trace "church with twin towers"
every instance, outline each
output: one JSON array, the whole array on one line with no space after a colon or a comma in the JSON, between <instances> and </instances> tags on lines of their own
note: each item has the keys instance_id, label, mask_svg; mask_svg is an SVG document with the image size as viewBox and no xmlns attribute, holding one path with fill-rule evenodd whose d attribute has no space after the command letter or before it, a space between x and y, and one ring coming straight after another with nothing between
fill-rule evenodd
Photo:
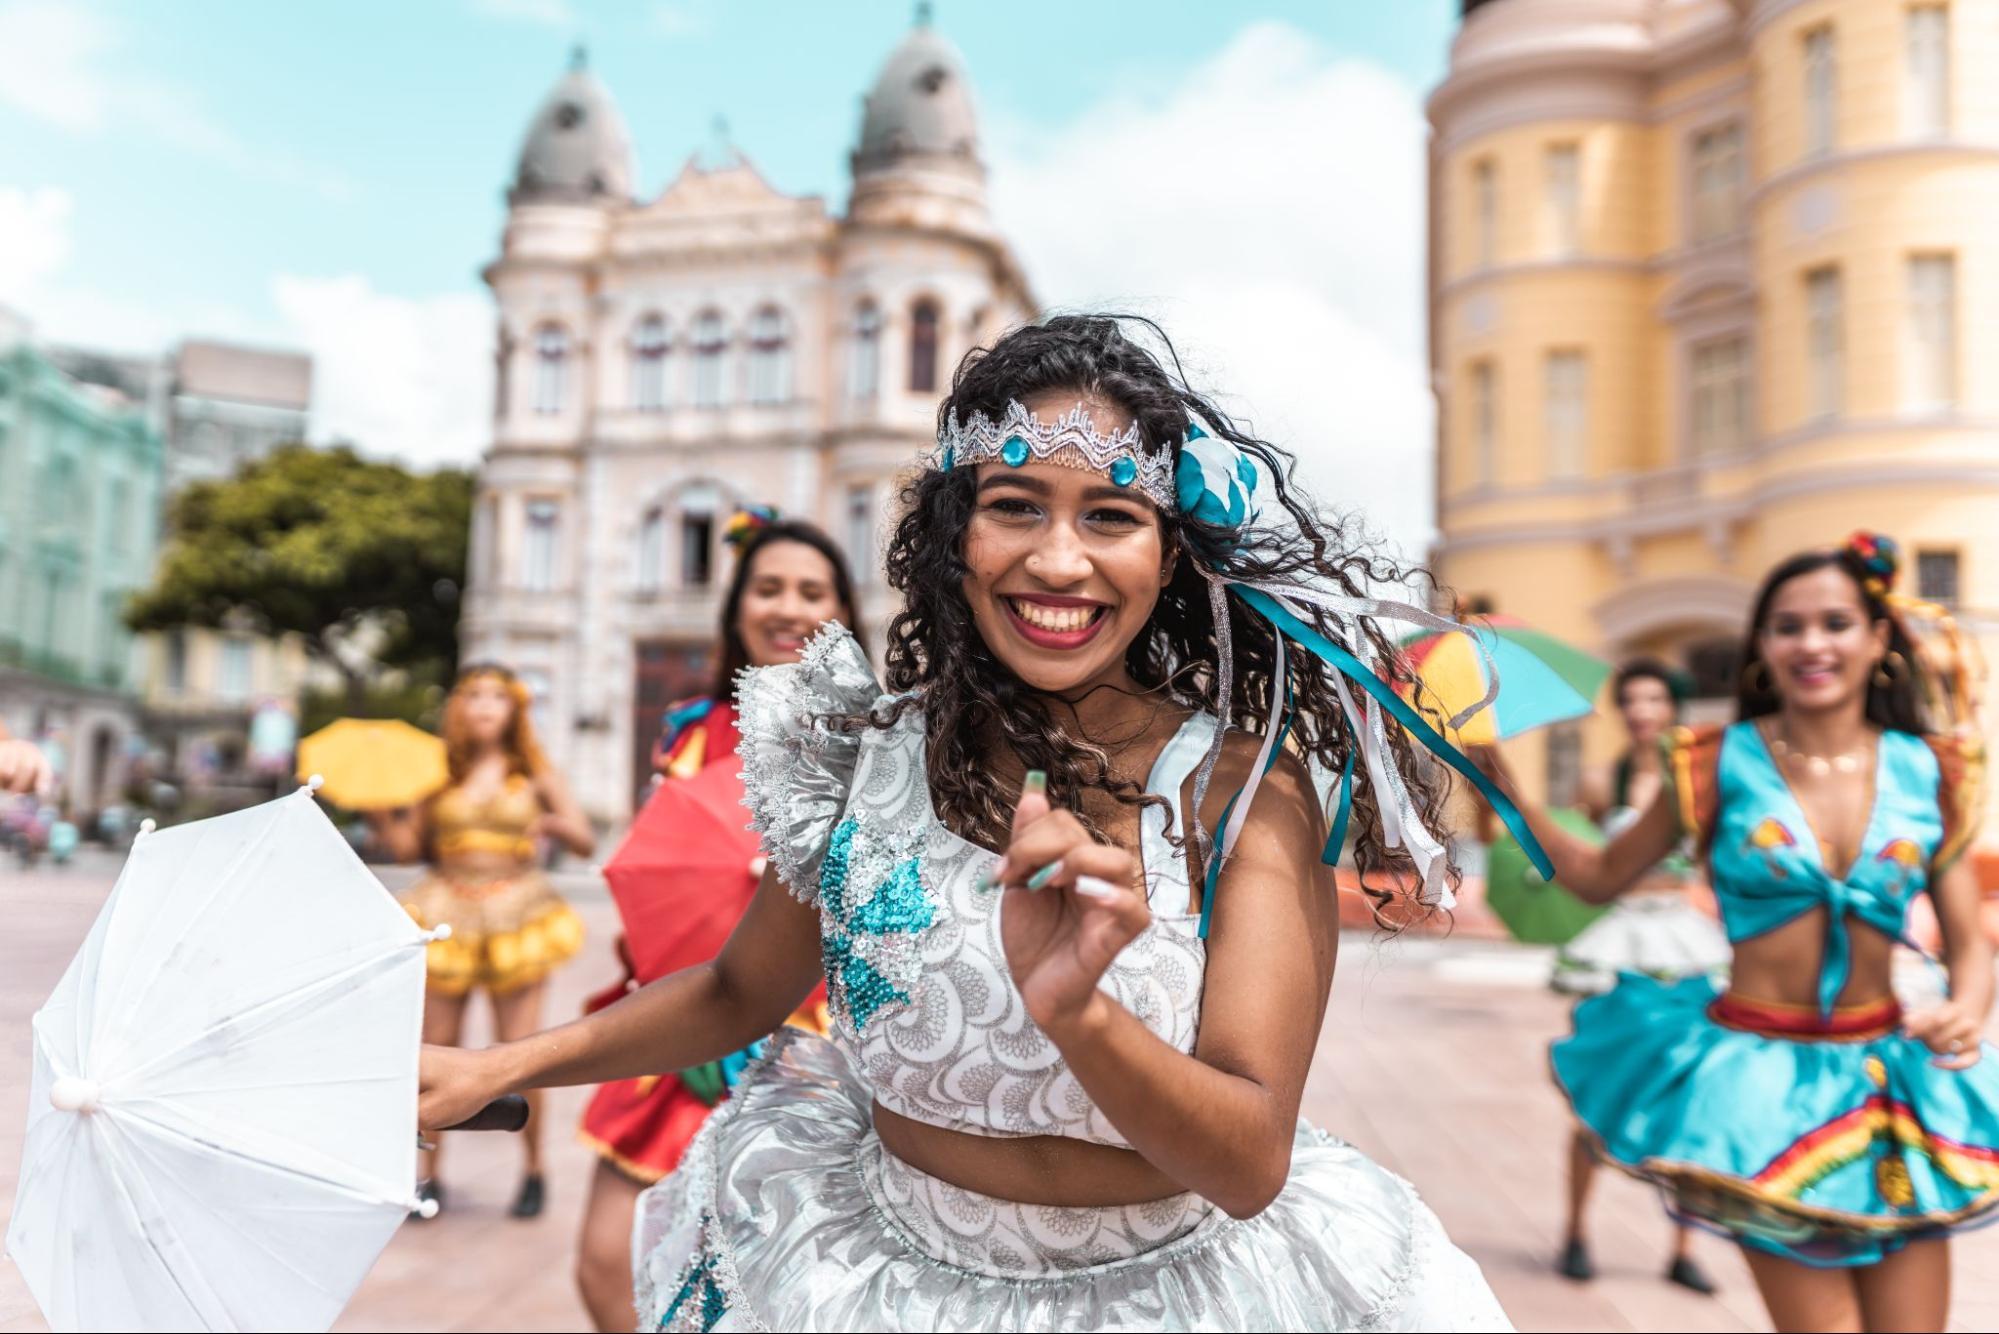
<instances>
[{"instance_id":1,"label":"church with twin towers","mask_svg":"<svg viewBox=\"0 0 1999 1334\"><path fill-rule=\"evenodd\" d=\"M845 208L775 188L740 151L711 166L692 155L656 197L639 199L633 141L611 92L577 55L532 117L511 186L500 254L483 272L498 307L493 438L480 470L460 641L462 661L497 661L516 670L533 691L542 743L593 818L617 821L632 811L666 704L706 690L720 599L730 571L721 529L737 507L760 502L821 525L852 559L865 637L875 644L893 607L879 570L896 477L933 441L936 408L959 356L1036 311L1028 280L989 216L974 101L961 54L920 15L865 94Z\"/></svg>"}]
</instances>

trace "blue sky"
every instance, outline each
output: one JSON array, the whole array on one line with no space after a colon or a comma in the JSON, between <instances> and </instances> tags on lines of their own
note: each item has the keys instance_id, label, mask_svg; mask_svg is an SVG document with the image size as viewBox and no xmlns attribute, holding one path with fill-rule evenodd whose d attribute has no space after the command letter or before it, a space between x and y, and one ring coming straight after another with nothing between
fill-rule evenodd
<instances>
[{"instance_id":1,"label":"blue sky","mask_svg":"<svg viewBox=\"0 0 1999 1334\"><path fill-rule=\"evenodd\" d=\"M204 0L177 4L0 0L0 300L22 307L48 337L143 349L197 333L305 343L326 364L316 411L329 430L396 437L399 424L348 405L367 377L321 342L368 339L369 321L404 321L412 349L470 328L484 301L476 270L493 255L503 215L502 194L525 123L579 39L625 113L637 146L642 194L655 194L689 153L715 144L715 119L778 188L842 201L861 95L914 12L904 0L651 0L430 0L281 4ZM942 0L934 21L965 53L981 109L998 217L1009 225L1044 299L1069 305L1112 296L1173 307L1186 285L1242 293L1258 285L1324 287L1329 309L1406 362L1420 321L1419 253L1405 208L1381 216L1382 237L1326 237L1355 266L1389 267L1402 283L1390 321L1364 308L1381 297L1319 254L1311 221L1327 201L1293 194L1283 163L1321 160L1335 187L1375 198L1377 164L1406 196L1408 156L1420 156L1420 98L1441 74L1455 9L1450 0L1344 0L1259 4ZM1186 236L1186 264L1163 236L1145 268L1109 263L1032 215L1033 191L1096 179L1151 197L1200 196L1211 220ZM1265 237L1262 272L1233 277L1196 258L1235 210L1286 214L1284 237ZM407 417L465 413L469 380L440 403L412 404ZM1378 159L1347 141L1380 131L1370 106L1394 120ZM437 457L464 456L473 423L419 428L453 437ZM1130 199L1108 207L1099 245L1115 241L1120 207L1152 213ZM430 380L477 377L478 348ZM408 455L424 448L392 438L361 442Z\"/></svg>"}]
</instances>

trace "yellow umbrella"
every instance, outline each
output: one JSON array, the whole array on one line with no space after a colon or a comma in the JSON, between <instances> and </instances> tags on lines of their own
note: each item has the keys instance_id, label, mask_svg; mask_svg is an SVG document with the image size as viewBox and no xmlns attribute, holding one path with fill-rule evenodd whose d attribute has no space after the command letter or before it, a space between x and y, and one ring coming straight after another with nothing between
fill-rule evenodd
<instances>
[{"instance_id":1,"label":"yellow umbrella","mask_svg":"<svg viewBox=\"0 0 1999 1334\"><path fill-rule=\"evenodd\" d=\"M336 805L357 810L386 809L415 804L446 786L449 776L443 740L401 721L341 718L303 739L298 747L297 772L302 781L316 773L324 779L319 795Z\"/></svg>"}]
</instances>

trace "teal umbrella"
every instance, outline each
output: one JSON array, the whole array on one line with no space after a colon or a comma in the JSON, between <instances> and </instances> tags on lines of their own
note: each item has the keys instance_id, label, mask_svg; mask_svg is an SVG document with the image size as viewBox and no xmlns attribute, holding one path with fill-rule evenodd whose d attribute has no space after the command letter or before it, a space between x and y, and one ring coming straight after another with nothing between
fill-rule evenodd
<instances>
[{"instance_id":1,"label":"teal umbrella","mask_svg":"<svg viewBox=\"0 0 1999 1334\"><path fill-rule=\"evenodd\" d=\"M1564 945L1608 909L1606 905L1589 905L1557 883L1542 880L1513 836L1505 835L1491 846L1488 856L1485 899L1489 907L1519 942ZM1579 811L1562 809L1549 812L1553 821L1566 831L1597 845L1604 841L1602 833L1588 817Z\"/></svg>"}]
</instances>

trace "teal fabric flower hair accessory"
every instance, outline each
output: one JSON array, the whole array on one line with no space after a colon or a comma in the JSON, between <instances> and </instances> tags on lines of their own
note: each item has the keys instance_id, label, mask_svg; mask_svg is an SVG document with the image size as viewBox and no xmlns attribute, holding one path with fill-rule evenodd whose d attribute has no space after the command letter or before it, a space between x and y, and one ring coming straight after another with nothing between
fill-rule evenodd
<instances>
[{"instance_id":1,"label":"teal fabric flower hair accessory","mask_svg":"<svg viewBox=\"0 0 1999 1334\"><path fill-rule=\"evenodd\" d=\"M1254 494L1259 475L1254 463L1230 441L1209 435L1197 424L1191 424L1176 467L1176 500L1179 513L1202 523L1238 531L1254 523L1257 516Z\"/></svg>"}]
</instances>

